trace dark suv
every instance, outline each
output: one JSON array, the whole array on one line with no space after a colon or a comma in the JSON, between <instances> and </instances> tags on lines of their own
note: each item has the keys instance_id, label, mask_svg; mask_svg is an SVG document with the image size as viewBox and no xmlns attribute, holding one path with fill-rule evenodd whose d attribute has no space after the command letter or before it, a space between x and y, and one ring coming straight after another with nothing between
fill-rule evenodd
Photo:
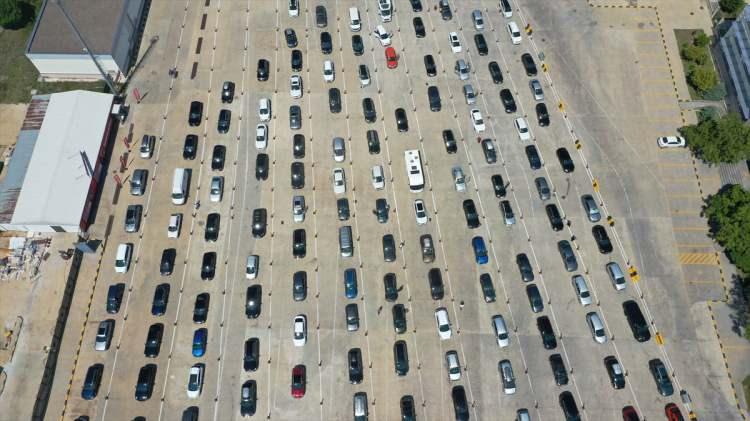
<instances>
[{"instance_id":1,"label":"dark suv","mask_svg":"<svg viewBox=\"0 0 750 421\"><path fill-rule=\"evenodd\" d=\"M258 208L253 211L252 220L252 233L253 237L257 238L261 238L265 236L266 232L267 222L267 210L264 208Z\"/></svg>"},{"instance_id":2,"label":"dark suv","mask_svg":"<svg viewBox=\"0 0 750 421\"><path fill-rule=\"evenodd\" d=\"M635 301L631 300L623 302L622 306L626 319L635 338L638 342L647 342L651 337L649 328L645 318L638 305Z\"/></svg>"},{"instance_id":3,"label":"dark suv","mask_svg":"<svg viewBox=\"0 0 750 421\"><path fill-rule=\"evenodd\" d=\"M198 139L197 135L190 134L186 135L183 148L183 159L192 160L196 158L197 153Z\"/></svg>"},{"instance_id":4,"label":"dark suv","mask_svg":"<svg viewBox=\"0 0 750 421\"><path fill-rule=\"evenodd\" d=\"M306 255L306 231L303 229L295 229L293 232L293 258L304 258Z\"/></svg>"},{"instance_id":5,"label":"dark suv","mask_svg":"<svg viewBox=\"0 0 750 421\"><path fill-rule=\"evenodd\" d=\"M481 225L476 207L472 199L467 199L463 201L463 209L465 216L468 228L473 229L478 227Z\"/></svg>"},{"instance_id":6,"label":"dark suv","mask_svg":"<svg viewBox=\"0 0 750 421\"><path fill-rule=\"evenodd\" d=\"M375 123L377 115L376 112L373 100L370 98L364 98L362 102L363 113L366 122L371 123Z\"/></svg>"},{"instance_id":7,"label":"dark suv","mask_svg":"<svg viewBox=\"0 0 750 421\"><path fill-rule=\"evenodd\" d=\"M433 268L428 271L428 281L430 289L431 297L434 300L442 300L444 296L444 285L442 280L442 276L439 268Z\"/></svg>"},{"instance_id":8,"label":"dark suv","mask_svg":"<svg viewBox=\"0 0 750 421\"><path fill-rule=\"evenodd\" d=\"M395 244L395 240L392 234L387 234L382 237L382 244L384 260L386 262L391 262L395 261L396 257Z\"/></svg>"},{"instance_id":9,"label":"dark suv","mask_svg":"<svg viewBox=\"0 0 750 421\"><path fill-rule=\"evenodd\" d=\"M545 210L551 226L554 231L558 231L562 230L563 226L563 220L557 207L555 204L549 204L545 206Z\"/></svg>"},{"instance_id":10,"label":"dark suv","mask_svg":"<svg viewBox=\"0 0 750 421\"><path fill-rule=\"evenodd\" d=\"M201 124L203 108L203 103L196 101L192 101L190 105L188 120L189 126L198 126Z\"/></svg>"},{"instance_id":11,"label":"dark suv","mask_svg":"<svg viewBox=\"0 0 750 421\"><path fill-rule=\"evenodd\" d=\"M528 53L524 53L521 57L522 63L528 77L537 76L537 69L532 56Z\"/></svg>"},{"instance_id":12,"label":"dark suv","mask_svg":"<svg viewBox=\"0 0 750 421\"><path fill-rule=\"evenodd\" d=\"M500 92L500 98L503 104L506 113L513 113L517 111L517 106L512 94L509 89L502 89Z\"/></svg>"},{"instance_id":13,"label":"dark suv","mask_svg":"<svg viewBox=\"0 0 750 421\"><path fill-rule=\"evenodd\" d=\"M220 213L210 213L207 217L206 222L206 226L204 236L204 240L208 242L213 242L217 241L220 229Z\"/></svg>"},{"instance_id":14,"label":"dark suv","mask_svg":"<svg viewBox=\"0 0 750 421\"><path fill-rule=\"evenodd\" d=\"M555 334L552 327L550 320L547 316L541 316L537 318L537 326L541 336L544 348L549 350L550 349L555 349L557 345Z\"/></svg>"},{"instance_id":15,"label":"dark suv","mask_svg":"<svg viewBox=\"0 0 750 421\"><path fill-rule=\"evenodd\" d=\"M428 95L428 98L430 106L430 111L437 112L441 110L441 100L438 88L435 86L429 86L427 91Z\"/></svg>"},{"instance_id":16,"label":"dark suv","mask_svg":"<svg viewBox=\"0 0 750 421\"><path fill-rule=\"evenodd\" d=\"M451 154L457 152L457 144L452 130L447 129L442 131L442 136L443 140L447 153Z\"/></svg>"},{"instance_id":17,"label":"dark suv","mask_svg":"<svg viewBox=\"0 0 750 421\"><path fill-rule=\"evenodd\" d=\"M567 385L569 380L567 372L562 356L559 354L554 354L549 357L549 362L555 379L555 383L559 386Z\"/></svg>"},{"instance_id":18,"label":"dark suv","mask_svg":"<svg viewBox=\"0 0 750 421\"><path fill-rule=\"evenodd\" d=\"M215 274L216 256L216 252L205 252L202 259L201 272L201 280L211 280L214 278Z\"/></svg>"}]
</instances>

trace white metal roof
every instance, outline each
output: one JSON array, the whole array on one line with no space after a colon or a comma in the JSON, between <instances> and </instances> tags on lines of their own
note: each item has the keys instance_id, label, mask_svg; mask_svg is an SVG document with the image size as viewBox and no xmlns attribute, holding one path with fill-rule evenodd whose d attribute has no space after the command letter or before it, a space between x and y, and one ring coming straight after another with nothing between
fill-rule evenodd
<instances>
[{"instance_id":1,"label":"white metal roof","mask_svg":"<svg viewBox=\"0 0 750 421\"><path fill-rule=\"evenodd\" d=\"M114 95L78 90L62 93L52 94L26 174L11 223L21 225L79 225L92 177L87 174L81 152L85 152L93 170L98 156Z\"/></svg>"}]
</instances>

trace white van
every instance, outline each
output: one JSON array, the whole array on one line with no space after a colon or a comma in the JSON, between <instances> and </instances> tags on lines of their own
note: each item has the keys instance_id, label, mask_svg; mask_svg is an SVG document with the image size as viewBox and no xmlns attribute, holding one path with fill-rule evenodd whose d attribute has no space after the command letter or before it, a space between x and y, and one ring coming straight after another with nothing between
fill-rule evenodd
<instances>
[{"instance_id":1,"label":"white van","mask_svg":"<svg viewBox=\"0 0 750 421\"><path fill-rule=\"evenodd\" d=\"M115 273L125 273L128 271L132 253L132 244L128 243L120 243L117 249L115 260Z\"/></svg>"},{"instance_id":2,"label":"white van","mask_svg":"<svg viewBox=\"0 0 750 421\"><path fill-rule=\"evenodd\" d=\"M171 197L172 197L172 203L176 205L181 205L185 204L187 198L188 180L188 176L186 168L176 168L174 172Z\"/></svg>"},{"instance_id":3,"label":"white van","mask_svg":"<svg viewBox=\"0 0 750 421\"><path fill-rule=\"evenodd\" d=\"M361 30L361 22L359 12L357 8L352 6L349 10L350 22L350 29L355 32L357 32Z\"/></svg>"},{"instance_id":4,"label":"white van","mask_svg":"<svg viewBox=\"0 0 750 421\"><path fill-rule=\"evenodd\" d=\"M509 346L509 334L504 319L502 315L495 315L492 319L493 328L495 332L496 339L498 344L501 348Z\"/></svg>"},{"instance_id":5,"label":"white van","mask_svg":"<svg viewBox=\"0 0 750 421\"><path fill-rule=\"evenodd\" d=\"M351 226L346 225L346 226L339 227L339 237L340 253L342 257L351 257L353 254L353 247L352 230Z\"/></svg>"}]
</instances>

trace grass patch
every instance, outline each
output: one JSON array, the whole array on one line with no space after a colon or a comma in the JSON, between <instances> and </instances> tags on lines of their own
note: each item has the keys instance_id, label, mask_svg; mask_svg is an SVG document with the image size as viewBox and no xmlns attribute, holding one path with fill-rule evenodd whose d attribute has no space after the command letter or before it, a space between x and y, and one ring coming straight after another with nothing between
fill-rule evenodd
<instances>
[{"instance_id":1,"label":"grass patch","mask_svg":"<svg viewBox=\"0 0 750 421\"><path fill-rule=\"evenodd\" d=\"M747 376L742 382L745 399L746 404L750 404L750 376Z\"/></svg>"},{"instance_id":2,"label":"grass patch","mask_svg":"<svg viewBox=\"0 0 750 421\"><path fill-rule=\"evenodd\" d=\"M34 88L40 95L77 89L84 89L102 92L106 92L106 84L103 82L38 82L39 74L35 67L24 55L25 48L32 31L36 12L41 4L41 0L30 0L27 4L29 17L26 21L24 26L17 29L6 29L0 32L0 86L0 103L28 103L31 98L31 92Z\"/></svg>"},{"instance_id":3,"label":"grass patch","mask_svg":"<svg viewBox=\"0 0 750 421\"><path fill-rule=\"evenodd\" d=\"M680 58L682 65L684 74L687 78L692 68L702 68L714 72L716 71L714 65L709 46L704 47L704 49L709 58L702 64L694 62L696 61L686 60L680 53ZM695 36L704 33L701 29L675 29L674 32L677 43L680 48L686 44L691 45L694 43ZM705 93L694 88L688 79L688 88L691 99L707 99Z\"/></svg>"}]
</instances>

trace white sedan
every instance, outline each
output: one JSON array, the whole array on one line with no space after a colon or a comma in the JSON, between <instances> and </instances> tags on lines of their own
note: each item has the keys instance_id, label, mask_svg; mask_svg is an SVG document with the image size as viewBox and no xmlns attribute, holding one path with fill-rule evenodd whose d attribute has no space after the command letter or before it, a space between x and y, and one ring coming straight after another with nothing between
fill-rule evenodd
<instances>
[{"instance_id":1,"label":"white sedan","mask_svg":"<svg viewBox=\"0 0 750 421\"><path fill-rule=\"evenodd\" d=\"M417 225L423 225L427 223L428 219L425 204L423 200L419 199L414 201L414 207Z\"/></svg>"},{"instance_id":2,"label":"white sedan","mask_svg":"<svg viewBox=\"0 0 750 421\"><path fill-rule=\"evenodd\" d=\"M530 140L531 136L528 125L525 119L521 117L514 120L514 124L518 134L519 138L523 141Z\"/></svg>"},{"instance_id":3,"label":"white sedan","mask_svg":"<svg viewBox=\"0 0 750 421\"><path fill-rule=\"evenodd\" d=\"M445 340L450 339L452 333L447 310L442 307L435 310L435 319L437 324L438 332L439 336L441 340Z\"/></svg>"},{"instance_id":4,"label":"white sedan","mask_svg":"<svg viewBox=\"0 0 750 421\"><path fill-rule=\"evenodd\" d=\"M387 31L382 25L378 25L373 33L374 36L378 39L382 46L389 46L391 43L391 37L389 33Z\"/></svg>"},{"instance_id":5,"label":"white sedan","mask_svg":"<svg viewBox=\"0 0 750 421\"><path fill-rule=\"evenodd\" d=\"M383 169L381 165L376 165L371 168L372 182L373 187L377 190L381 190L384 189L384 180Z\"/></svg>"},{"instance_id":6,"label":"white sedan","mask_svg":"<svg viewBox=\"0 0 750 421\"><path fill-rule=\"evenodd\" d=\"M323 72L324 80L329 83L334 81L335 79L335 74L334 65L332 61L330 60L326 60L323 65Z\"/></svg>"},{"instance_id":7,"label":"white sedan","mask_svg":"<svg viewBox=\"0 0 750 421\"><path fill-rule=\"evenodd\" d=\"M306 316L301 314L296 316L295 316L293 324L293 342L295 347L301 347L305 345L307 337L306 324Z\"/></svg>"},{"instance_id":8,"label":"white sedan","mask_svg":"<svg viewBox=\"0 0 750 421\"><path fill-rule=\"evenodd\" d=\"M187 394L188 398L195 399L199 397L202 389L203 381L203 364L195 364L190 368L189 372L189 376L187 388Z\"/></svg>"},{"instance_id":9,"label":"white sedan","mask_svg":"<svg viewBox=\"0 0 750 421\"><path fill-rule=\"evenodd\" d=\"M660 148L675 148L686 147L686 142L684 137L678 136L670 136L666 137L660 137L657 139L657 143Z\"/></svg>"},{"instance_id":10,"label":"white sedan","mask_svg":"<svg viewBox=\"0 0 750 421\"><path fill-rule=\"evenodd\" d=\"M302 97L302 80L301 76L297 75L292 75L290 78L290 93L291 97L296 99Z\"/></svg>"},{"instance_id":11,"label":"white sedan","mask_svg":"<svg viewBox=\"0 0 750 421\"><path fill-rule=\"evenodd\" d=\"M482 115L479 109L472 109L470 112L472 122L475 132L480 133L485 131L486 127L482 117Z\"/></svg>"},{"instance_id":12,"label":"white sedan","mask_svg":"<svg viewBox=\"0 0 750 421\"><path fill-rule=\"evenodd\" d=\"M269 98L261 98L259 101L258 110L258 114L260 121L265 122L270 121L271 117L271 104Z\"/></svg>"},{"instance_id":13,"label":"white sedan","mask_svg":"<svg viewBox=\"0 0 750 421\"><path fill-rule=\"evenodd\" d=\"M343 168L334 168L333 171L333 190L335 194L344 194L346 191L346 187L345 174Z\"/></svg>"},{"instance_id":14,"label":"white sedan","mask_svg":"<svg viewBox=\"0 0 750 421\"><path fill-rule=\"evenodd\" d=\"M450 32L449 35L449 41L451 46L452 52L456 53L460 53L462 51L462 47L457 33L455 32Z\"/></svg>"},{"instance_id":15,"label":"white sedan","mask_svg":"<svg viewBox=\"0 0 750 421\"><path fill-rule=\"evenodd\" d=\"M266 124L260 123L256 125L256 138L255 145L256 149L261 150L265 149L267 146L268 132L268 128Z\"/></svg>"}]
</instances>

